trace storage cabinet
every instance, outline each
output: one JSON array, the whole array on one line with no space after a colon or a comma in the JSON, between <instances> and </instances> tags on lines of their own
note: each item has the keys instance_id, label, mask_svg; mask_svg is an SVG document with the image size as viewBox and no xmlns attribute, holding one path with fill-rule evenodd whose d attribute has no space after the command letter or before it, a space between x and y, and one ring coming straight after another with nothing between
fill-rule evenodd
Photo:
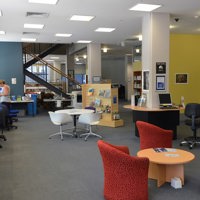
<instances>
[{"instance_id":1,"label":"storage cabinet","mask_svg":"<svg viewBox=\"0 0 200 200\"><path fill-rule=\"evenodd\" d=\"M123 120L119 119L118 100L118 88L113 88L112 89L111 84L86 84L82 85L82 107L84 108L88 106L93 106L95 107L97 112L101 112L102 113L102 117L100 121L99 125L113 127L123 126L124 124Z\"/></svg>"}]
</instances>

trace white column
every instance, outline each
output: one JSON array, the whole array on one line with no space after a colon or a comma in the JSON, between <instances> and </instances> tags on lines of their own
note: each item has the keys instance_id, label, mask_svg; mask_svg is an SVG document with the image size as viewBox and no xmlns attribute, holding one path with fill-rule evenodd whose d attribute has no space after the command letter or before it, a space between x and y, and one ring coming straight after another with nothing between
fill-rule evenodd
<instances>
[{"instance_id":1,"label":"white column","mask_svg":"<svg viewBox=\"0 0 200 200\"><path fill-rule=\"evenodd\" d=\"M159 105L158 97L158 93L163 92L168 92L169 88L168 84L169 64L169 29L170 19L169 14L153 13L146 13L143 19L142 30L142 70L149 70L149 90L143 90L143 94L146 94L147 98L147 107L158 107ZM164 74L157 74L157 75L161 75L165 76L165 90L161 91L162 90L156 90L156 65L157 62L162 62L166 63L166 73Z\"/></svg>"},{"instance_id":2,"label":"white column","mask_svg":"<svg viewBox=\"0 0 200 200\"><path fill-rule=\"evenodd\" d=\"M87 69L88 79L88 83L92 83L92 77L95 76L101 76L101 45L99 44L88 44L87 47Z\"/></svg>"}]
</instances>

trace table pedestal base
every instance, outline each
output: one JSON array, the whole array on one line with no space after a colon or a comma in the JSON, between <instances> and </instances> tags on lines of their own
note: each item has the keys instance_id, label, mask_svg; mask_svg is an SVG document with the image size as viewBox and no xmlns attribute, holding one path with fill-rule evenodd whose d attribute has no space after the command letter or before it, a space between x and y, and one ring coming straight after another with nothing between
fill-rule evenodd
<instances>
[{"instance_id":1,"label":"table pedestal base","mask_svg":"<svg viewBox=\"0 0 200 200\"><path fill-rule=\"evenodd\" d=\"M176 164L170 165L151 163L150 161L148 177L151 179L157 180L157 187L163 186L162 185L166 182L171 182L171 178L177 177L181 179L182 185L184 185L184 165L182 164Z\"/></svg>"}]
</instances>

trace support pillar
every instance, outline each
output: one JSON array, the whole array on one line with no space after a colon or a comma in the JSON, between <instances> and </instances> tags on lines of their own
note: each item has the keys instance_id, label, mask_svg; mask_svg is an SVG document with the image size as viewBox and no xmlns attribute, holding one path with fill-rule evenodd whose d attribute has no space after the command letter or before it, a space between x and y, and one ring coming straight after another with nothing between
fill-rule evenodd
<instances>
[{"instance_id":1,"label":"support pillar","mask_svg":"<svg viewBox=\"0 0 200 200\"><path fill-rule=\"evenodd\" d=\"M100 76L101 78L101 44L88 44L87 47L87 70L86 72L88 76L88 83L92 83L92 77L95 76Z\"/></svg>"},{"instance_id":2,"label":"support pillar","mask_svg":"<svg viewBox=\"0 0 200 200\"><path fill-rule=\"evenodd\" d=\"M146 13L143 19L142 30L142 70L145 71L149 71L147 86L147 90L144 90L144 78L143 81L143 92L147 97L147 101L146 106L151 108L154 107L159 107L158 93L164 92L168 92L169 88L168 78L169 72L169 30L170 18L169 14L162 13ZM166 77L165 78L165 83L164 90L157 90L156 87L156 76L160 75ZM158 62L165 63L166 65L166 72L163 74L156 74L156 63L160 63Z\"/></svg>"}]
</instances>

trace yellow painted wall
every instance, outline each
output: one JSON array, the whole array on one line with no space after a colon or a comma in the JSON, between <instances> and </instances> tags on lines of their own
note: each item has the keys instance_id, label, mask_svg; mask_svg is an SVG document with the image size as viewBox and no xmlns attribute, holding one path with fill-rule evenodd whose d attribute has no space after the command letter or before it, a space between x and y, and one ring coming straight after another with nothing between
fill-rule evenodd
<instances>
[{"instance_id":1,"label":"yellow painted wall","mask_svg":"<svg viewBox=\"0 0 200 200\"><path fill-rule=\"evenodd\" d=\"M191 102L196 102L200 103L200 35L178 34L171 34L170 37L170 55L169 78L169 89L172 96L172 99L174 103L179 104L181 96L184 96L185 100L185 104ZM188 84L176 84L175 81L175 74L177 73L188 73Z\"/></svg>"},{"instance_id":2,"label":"yellow painted wall","mask_svg":"<svg viewBox=\"0 0 200 200\"><path fill-rule=\"evenodd\" d=\"M142 62L140 61L135 61L133 64L133 71L142 71Z\"/></svg>"}]
</instances>

